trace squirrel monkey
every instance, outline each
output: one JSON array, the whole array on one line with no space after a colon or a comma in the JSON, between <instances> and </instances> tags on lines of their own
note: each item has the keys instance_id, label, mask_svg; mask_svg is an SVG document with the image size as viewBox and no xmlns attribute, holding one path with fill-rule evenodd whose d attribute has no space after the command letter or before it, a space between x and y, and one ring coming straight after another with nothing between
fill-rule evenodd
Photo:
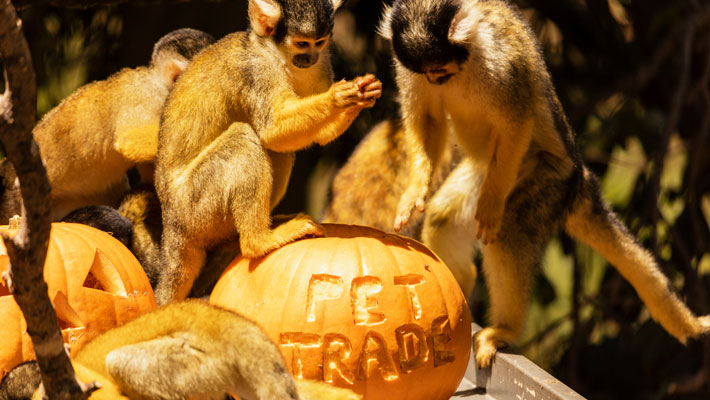
<instances>
[{"instance_id":1,"label":"squirrel monkey","mask_svg":"<svg viewBox=\"0 0 710 400\"><path fill-rule=\"evenodd\" d=\"M115 206L126 188L125 172L136 164L150 163L154 160L157 149L158 124L165 100L179 74L183 71L192 57L215 40L211 36L201 31L192 29L180 29L163 36L154 46L150 66L131 69L125 68L105 80L87 84L65 99L41 119L33 130L34 138L38 145L46 168L51 188L52 211L54 220L58 220L71 211L82 206L100 204ZM146 172L144 179L151 180L150 173Z\"/></svg>"},{"instance_id":2,"label":"squirrel monkey","mask_svg":"<svg viewBox=\"0 0 710 400\"><path fill-rule=\"evenodd\" d=\"M371 75L333 83L328 48L336 10L341 0L248 0L250 30L228 35L196 56L176 84L166 103L160 128L155 183L162 210L163 228L161 243L161 275L155 292L159 304L185 299L203 265L206 249L237 235L242 254L248 257L260 256L287 243L309 235L322 235L322 228L308 217L301 214L271 230L270 212L284 195L294 161L294 152L316 143L324 145L342 134L362 109L373 106L381 91L381 83Z\"/></svg>"},{"instance_id":3,"label":"squirrel monkey","mask_svg":"<svg viewBox=\"0 0 710 400\"><path fill-rule=\"evenodd\" d=\"M483 269L490 295L492 324L475 337L475 355L477 366L489 366L497 349L516 340L522 330L532 277L546 244L560 226L574 238L589 245L612 263L632 285L649 309L652 317L680 342L710 332L710 316L696 317L672 291L670 282L662 273L652 255L640 246L602 199L597 179L583 164L571 131L532 33L513 9L503 1L449 0L397 0L385 11L380 30L391 42L395 60L396 81L400 91L404 134L410 163L408 185L400 200L394 223L396 231L407 223L414 209L423 210L432 174L446 146L449 130L453 130L464 157L428 204L422 236L457 242L461 237L444 237L449 223L460 224L460 215L468 215L471 229L483 244ZM461 184L469 193L462 197Z\"/></svg>"},{"instance_id":4,"label":"squirrel monkey","mask_svg":"<svg viewBox=\"0 0 710 400\"><path fill-rule=\"evenodd\" d=\"M288 371L280 350L255 323L235 313L198 300L172 304L141 316L123 325L110 330L95 338L79 351L72 360L78 378L85 383L97 380L102 386L89 397L94 400L137 399L165 400L170 399L223 399L229 394L238 396L243 400L356 400L362 398L350 390L334 387L322 382L296 380ZM39 381L26 364L22 364L23 374L17 372L19 383L8 382L7 387L22 384L37 386ZM37 389L33 398L41 398ZM36 365L34 374L40 374Z\"/></svg>"}]
</instances>

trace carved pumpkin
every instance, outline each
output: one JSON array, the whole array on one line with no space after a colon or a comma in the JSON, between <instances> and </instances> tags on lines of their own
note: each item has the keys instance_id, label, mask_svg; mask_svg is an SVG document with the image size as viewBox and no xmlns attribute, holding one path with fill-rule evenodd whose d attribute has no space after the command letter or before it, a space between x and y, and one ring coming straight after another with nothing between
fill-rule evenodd
<instances>
[{"instance_id":1,"label":"carved pumpkin","mask_svg":"<svg viewBox=\"0 0 710 400\"><path fill-rule=\"evenodd\" d=\"M325 224L326 237L301 240L287 245L261 258L252 260L237 257L223 274L212 292L210 302L234 310L259 323L280 347L292 373L299 378L321 380L362 393L367 400L416 399L426 400L447 399L454 393L466 369L471 349L471 328L469 311L461 290L447 267L426 247L411 239L364 227Z\"/></svg>"},{"instance_id":2,"label":"carved pumpkin","mask_svg":"<svg viewBox=\"0 0 710 400\"><path fill-rule=\"evenodd\" d=\"M47 256L44 267L44 278L48 286L48 294L55 308L65 343L69 343L72 356L84 343L98 334L130 320L143 313L157 308L153 292L143 269L129 250L109 234L85 225L69 223L52 223ZM26 322L19 307L0 278L0 314L2 318L0 325L0 378L18 363L35 358L30 337L26 331ZM9 259L4 243L0 239L0 274L8 269ZM17 232L7 226L0 226L0 231Z\"/></svg>"}]
</instances>

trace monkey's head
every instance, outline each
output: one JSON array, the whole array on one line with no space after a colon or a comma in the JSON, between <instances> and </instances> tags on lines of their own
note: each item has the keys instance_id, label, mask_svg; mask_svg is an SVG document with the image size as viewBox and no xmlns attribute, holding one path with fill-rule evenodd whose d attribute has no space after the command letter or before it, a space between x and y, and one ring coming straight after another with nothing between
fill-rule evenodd
<instances>
[{"instance_id":1,"label":"monkey's head","mask_svg":"<svg viewBox=\"0 0 710 400\"><path fill-rule=\"evenodd\" d=\"M386 8L379 29L380 34L391 41L392 47L396 60L409 70L418 74L425 74L429 83L439 85L445 83L461 69L461 65L469 58L469 34L475 21L472 17L468 4L459 0L395 0L392 6Z\"/></svg>"},{"instance_id":2,"label":"monkey's head","mask_svg":"<svg viewBox=\"0 0 710 400\"><path fill-rule=\"evenodd\" d=\"M170 32L159 39L154 46L151 58L151 67L159 69L166 86L170 88L178 77L185 69L190 60L199 52L204 48L215 42L214 38L209 34L199 30L188 28L184 28Z\"/></svg>"},{"instance_id":3,"label":"monkey's head","mask_svg":"<svg viewBox=\"0 0 710 400\"><path fill-rule=\"evenodd\" d=\"M335 10L340 6L343 0L249 0L249 9L250 27L258 36L271 37L279 49L293 66L304 69L313 66L318 62L320 53L328 46L333 26Z\"/></svg>"}]
</instances>

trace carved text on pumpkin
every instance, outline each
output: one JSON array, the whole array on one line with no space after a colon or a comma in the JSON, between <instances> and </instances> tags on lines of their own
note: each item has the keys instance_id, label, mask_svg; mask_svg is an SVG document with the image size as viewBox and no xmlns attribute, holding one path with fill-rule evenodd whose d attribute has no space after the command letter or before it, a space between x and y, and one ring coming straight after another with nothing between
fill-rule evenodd
<instances>
[{"instance_id":1,"label":"carved text on pumpkin","mask_svg":"<svg viewBox=\"0 0 710 400\"><path fill-rule=\"evenodd\" d=\"M377 310L378 304L377 296L383 289L383 284L380 278L368 275L354 278L351 284L350 297L354 324L359 325L371 325L380 324L386 321L385 315ZM315 322L317 318L318 303L329 300L335 300L341 297L343 291L344 281L340 276L325 274L315 274L310 278L307 294L306 310L307 322ZM411 314L415 320L422 320L422 306L416 289L416 285L422 285L426 281L422 275L414 274L394 276L394 285L403 287L408 296Z\"/></svg>"},{"instance_id":2,"label":"carved text on pumpkin","mask_svg":"<svg viewBox=\"0 0 710 400\"><path fill-rule=\"evenodd\" d=\"M304 366L302 351L320 351L322 362L322 380L332 383L336 374L347 384L353 384L355 379L363 381L368 379L376 368L384 380L391 381L398 379L400 373L409 373L423 366L432 359L434 368L453 362L455 358L453 352L446 347L451 340L451 326L447 315L442 315L432 321L429 339L424 328L417 324L405 324L395 329L397 364L388 350L387 343L383 335L375 331L367 331L356 360L350 360L353 352L351 340L345 335L338 333L328 333L323 336L314 333L294 332L282 333L279 338L279 346L291 348L291 370L296 377L304 379L304 367L315 367L312 365ZM347 365L354 365L353 369Z\"/></svg>"}]
</instances>

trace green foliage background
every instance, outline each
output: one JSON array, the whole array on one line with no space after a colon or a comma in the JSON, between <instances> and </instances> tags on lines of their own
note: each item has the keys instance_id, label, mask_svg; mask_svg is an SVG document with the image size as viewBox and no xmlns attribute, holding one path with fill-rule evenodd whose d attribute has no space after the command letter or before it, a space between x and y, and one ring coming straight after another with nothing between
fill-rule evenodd
<instances>
[{"instance_id":1,"label":"green foliage background","mask_svg":"<svg viewBox=\"0 0 710 400\"><path fill-rule=\"evenodd\" d=\"M710 53L710 4L704 0L517 0L517 4L539 38L561 100L573 126L585 161L602 178L604 194L643 245L655 252L677 291L698 315L710 312ZM654 323L631 287L594 252L561 235L549 245L533 295L526 330L516 348L586 397L600 399L710 398L710 339L696 340L683 347ZM150 5L129 4L73 10L41 6L26 7L21 13L38 78L38 118L83 83L104 78L121 68L147 64L154 41L171 30L183 27L200 28L218 37L246 27L246 0ZM318 217L327 199L330 179L372 125L397 113L389 47L375 32L383 4L382 0L348 0L338 14L334 33L336 77L349 78L372 71L385 83L385 93L374 109L363 112L347 134L325 148L313 148L300 153L287 196L276 212L306 211ZM475 320L485 325L487 295L481 281L471 307Z\"/></svg>"}]
</instances>

